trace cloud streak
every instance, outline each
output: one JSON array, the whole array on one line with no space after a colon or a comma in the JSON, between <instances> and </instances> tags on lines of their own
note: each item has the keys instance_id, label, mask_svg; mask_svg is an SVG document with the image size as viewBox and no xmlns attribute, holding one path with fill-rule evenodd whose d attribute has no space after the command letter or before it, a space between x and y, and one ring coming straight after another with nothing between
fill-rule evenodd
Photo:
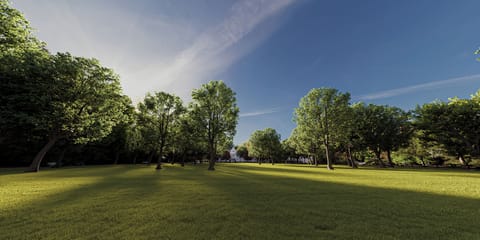
<instances>
[{"instance_id":1,"label":"cloud streak","mask_svg":"<svg viewBox=\"0 0 480 240\"><path fill-rule=\"evenodd\" d=\"M171 62L167 63L155 63L145 68L137 74L136 78L151 78L155 88L175 92L185 98L189 96L192 88L197 87L201 83L212 79L217 74L227 69L228 67L251 49L245 48L239 51L232 50L244 40L248 34L255 30L264 20L275 15L282 10L291 4L294 0L278 0L274 1L258 0L246 0L235 3L231 8L228 15L216 25L209 27L196 38L189 47L184 49L175 56Z\"/></svg>"},{"instance_id":2,"label":"cloud streak","mask_svg":"<svg viewBox=\"0 0 480 240\"><path fill-rule=\"evenodd\" d=\"M435 81L427 83L415 85L399 88L387 90L369 94L363 95L356 97L356 99L361 100L372 100L388 98L407 94L424 90L428 90L439 87L453 84L463 82L475 80L480 80L480 74L475 74L477 75L472 75L455 78L446 79L446 80Z\"/></svg>"},{"instance_id":3,"label":"cloud streak","mask_svg":"<svg viewBox=\"0 0 480 240\"><path fill-rule=\"evenodd\" d=\"M249 117L260 116L275 113L279 112L283 109L279 108L270 108L272 109L267 109L255 111L250 112L242 113L239 114L240 117Z\"/></svg>"}]
</instances>

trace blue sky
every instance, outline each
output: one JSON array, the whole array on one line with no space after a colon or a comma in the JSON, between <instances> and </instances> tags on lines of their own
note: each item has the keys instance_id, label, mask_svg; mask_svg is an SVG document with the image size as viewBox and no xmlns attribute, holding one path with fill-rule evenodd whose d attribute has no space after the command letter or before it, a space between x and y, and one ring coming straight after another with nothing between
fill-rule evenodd
<instances>
[{"instance_id":1,"label":"blue sky","mask_svg":"<svg viewBox=\"0 0 480 240\"><path fill-rule=\"evenodd\" d=\"M330 1L312 0L251 0L241 1L219 0L175 0L165 1L87 0L79 1L57 0L13 0L13 6L21 10L30 21L40 39L46 42L50 51L69 51L76 55L97 58L121 75L123 90L137 102L149 91L166 91L176 93L188 102L191 90L210 80L223 80L236 92L241 114L234 143L245 142L254 130L271 127L280 132L283 138L287 138L294 127L292 114L299 101L312 87L332 87L352 94L352 101L363 101L369 103L395 105L407 110L424 103L455 96L466 97L480 89L480 62L475 61L474 51L480 46L479 16L480 1L470 0L452 1L334 0Z\"/></svg>"}]
</instances>

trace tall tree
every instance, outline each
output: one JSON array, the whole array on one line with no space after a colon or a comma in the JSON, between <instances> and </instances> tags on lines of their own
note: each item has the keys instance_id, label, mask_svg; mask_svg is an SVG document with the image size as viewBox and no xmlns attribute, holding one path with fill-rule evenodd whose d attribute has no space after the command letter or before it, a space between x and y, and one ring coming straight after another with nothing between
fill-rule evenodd
<instances>
[{"instance_id":1,"label":"tall tree","mask_svg":"<svg viewBox=\"0 0 480 240\"><path fill-rule=\"evenodd\" d=\"M50 80L51 78L49 74L50 62L49 54L42 43L34 37L28 22L20 12L10 6L9 1L5 0L0 0L0 99L0 145L8 139L16 141L20 138L31 135L30 131L33 127L30 122L25 121L25 116L35 113L44 93L39 90L42 83Z\"/></svg>"},{"instance_id":2,"label":"tall tree","mask_svg":"<svg viewBox=\"0 0 480 240\"><path fill-rule=\"evenodd\" d=\"M345 127L348 123L346 120L349 105L350 95L349 93L340 93L338 90L329 88L314 88L305 96L300 100L299 107L295 109L295 115L294 119L297 124L299 135L303 135L312 142L322 142L325 149L325 156L327 160L327 169L333 170L331 151L331 146L338 143L338 141L343 133Z\"/></svg>"},{"instance_id":3,"label":"tall tree","mask_svg":"<svg viewBox=\"0 0 480 240\"><path fill-rule=\"evenodd\" d=\"M161 162L164 152L163 152L166 145L170 143L172 130L175 122L179 120L180 115L184 112L184 108L181 99L177 96L163 92L157 92L153 94L147 94L143 102L139 103L138 107L142 121L141 121L147 131L155 137L150 138L150 144L155 147L158 153L157 170L162 169Z\"/></svg>"},{"instance_id":4,"label":"tall tree","mask_svg":"<svg viewBox=\"0 0 480 240\"><path fill-rule=\"evenodd\" d=\"M114 126L124 118L124 112L130 100L122 94L118 76L110 69L101 66L97 60L71 56L70 54L59 53L52 58L50 73L51 80L40 85L32 85L44 94L37 106L40 111L33 115L24 116L24 120L33 124L36 131L45 135L48 139L46 144L35 157L30 167L30 171L38 171L42 160L45 155L58 140L65 138L71 139L76 143L85 143L101 139L109 134Z\"/></svg>"},{"instance_id":5,"label":"tall tree","mask_svg":"<svg viewBox=\"0 0 480 240\"><path fill-rule=\"evenodd\" d=\"M275 129L269 128L265 128L267 129L254 131L249 139L250 147L249 151L250 155L258 159L259 163L263 160L267 159L270 160L273 166L275 159L281 155L282 149L280 139L281 137L279 133L277 133Z\"/></svg>"},{"instance_id":6,"label":"tall tree","mask_svg":"<svg viewBox=\"0 0 480 240\"><path fill-rule=\"evenodd\" d=\"M209 165L208 170L215 170L216 155L218 146L227 141L231 140L236 132L236 127L238 120L239 109L236 104L235 93L222 81L213 81L202 85L201 88L193 90L192 95L193 102L191 103L192 115L194 120L203 139L207 142L209 155Z\"/></svg>"}]
</instances>

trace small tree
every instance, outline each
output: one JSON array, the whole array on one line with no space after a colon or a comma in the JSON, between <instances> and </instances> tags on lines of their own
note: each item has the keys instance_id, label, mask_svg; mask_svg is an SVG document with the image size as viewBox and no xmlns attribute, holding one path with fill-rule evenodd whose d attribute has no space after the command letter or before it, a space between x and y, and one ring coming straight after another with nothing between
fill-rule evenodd
<instances>
[{"instance_id":1,"label":"small tree","mask_svg":"<svg viewBox=\"0 0 480 240\"><path fill-rule=\"evenodd\" d=\"M193 90L192 95L193 101L191 105L193 119L202 138L208 144L209 160L209 165L208 170L216 170L214 169L218 147L227 141L231 141L236 131L235 130L238 120L238 116L239 110L236 103L235 93L221 81L212 81L206 84L203 84L201 88Z\"/></svg>"},{"instance_id":2,"label":"small tree","mask_svg":"<svg viewBox=\"0 0 480 240\"><path fill-rule=\"evenodd\" d=\"M171 141L171 135L174 123L178 121L180 116L184 111L181 99L174 95L163 92L157 92L153 94L147 94L143 102L139 103L138 107L140 114L140 121L144 129L144 136L151 135L146 140L152 151L156 150L158 154L157 170L162 169L161 164L165 146Z\"/></svg>"},{"instance_id":3,"label":"small tree","mask_svg":"<svg viewBox=\"0 0 480 240\"><path fill-rule=\"evenodd\" d=\"M249 153L248 150L248 142L246 142L236 147L236 155L241 158L246 160L250 159Z\"/></svg>"},{"instance_id":4,"label":"small tree","mask_svg":"<svg viewBox=\"0 0 480 240\"><path fill-rule=\"evenodd\" d=\"M132 159L133 164L136 164L137 162L138 153L141 149L142 143L142 137L140 129L136 120L132 124L127 127L126 132L126 138L125 147L128 152L133 153L133 161Z\"/></svg>"},{"instance_id":5,"label":"small tree","mask_svg":"<svg viewBox=\"0 0 480 240\"><path fill-rule=\"evenodd\" d=\"M181 115L179 119L174 126L174 133L173 131L174 136L173 143L174 147L181 155L181 166L184 166L186 158L189 153L193 153L196 149L200 148L200 140L198 134L198 130L195 128L197 127L194 123L192 117L191 112L186 112Z\"/></svg>"},{"instance_id":6,"label":"small tree","mask_svg":"<svg viewBox=\"0 0 480 240\"><path fill-rule=\"evenodd\" d=\"M281 143L282 152L282 156L285 160L292 159L296 159L298 164L298 162L299 154L296 153L295 146L291 138L287 138L289 139L284 139Z\"/></svg>"},{"instance_id":7,"label":"small tree","mask_svg":"<svg viewBox=\"0 0 480 240\"><path fill-rule=\"evenodd\" d=\"M274 164L274 160L278 157L282 150L280 140L280 135L273 128L267 128L263 130L258 130L254 132L251 136L249 141L250 143L250 147L249 151L250 155L258 159L260 165L262 160L266 159L270 160L272 165Z\"/></svg>"},{"instance_id":8,"label":"small tree","mask_svg":"<svg viewBox=\"0 0 480 240\"><path fill-rule=\"evenodd\" d=\"M346 119L349 105L350 95L351 94L338 92L338 90L329 88L315 88L300 100L299 107L295 109L295 115L294 120L297 124L297 133L299 138L306 140L302 142L310 142L314 148L310 152L316 153L319 147L314 144L321 142L325 150L325 156L327 160L327 169L333 170L331 151L331 146L339 143L344 130L348 123Z\"/></svg>"}]
</instances>

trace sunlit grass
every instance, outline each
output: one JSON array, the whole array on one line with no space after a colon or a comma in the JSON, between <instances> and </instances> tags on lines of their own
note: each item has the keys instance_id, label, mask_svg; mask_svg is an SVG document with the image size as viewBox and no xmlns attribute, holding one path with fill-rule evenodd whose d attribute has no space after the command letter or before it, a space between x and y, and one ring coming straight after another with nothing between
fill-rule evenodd
<instances>
[{"instance_id":1,"label":"sunlit grass","mask_svg":"<svg viewBox=\"0 0 480 240\"><path fill-rule=\"evenodd\" d=\"M289 165L221 164L215 172L206 171L206 165L181 167L167 165L159 172L144 166L107 166L49 170L34 174L0 170L0 239L480 239L480 172L417 169L413 170L352 169L337 167L334 172L302 165Z\"/></svg>"}]
</instances>

